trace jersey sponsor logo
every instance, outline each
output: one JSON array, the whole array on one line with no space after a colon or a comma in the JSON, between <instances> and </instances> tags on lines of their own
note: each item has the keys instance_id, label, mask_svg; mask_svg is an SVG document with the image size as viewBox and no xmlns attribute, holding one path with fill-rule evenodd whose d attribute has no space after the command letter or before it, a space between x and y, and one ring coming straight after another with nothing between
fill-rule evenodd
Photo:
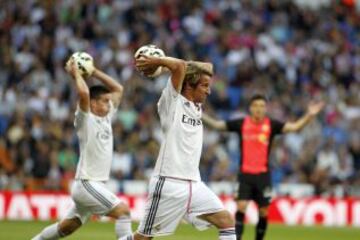
<instances>
[{"instance_id":1,"label":"jersey sponsor logo","mask_svg":"<svg viewBox=\"0 0 360 240\"><path fill-rule=\"evenodd\" d=\"M270 126L267 124L263 124L262 127L261 131L262 130L264 132L269 132L270 130Z\"/></svg>"},{"instance_id":2,"label":"jersey sponsor logo","mask_svg":"<svg viewBox=\"0 0 360 240\"><path fill-rule=\"evenodd\" d=\"M106 141L110 139L111 135L111 132L108 130L104 130L102 131L98 131L96 135L96 138L102 141Z\"/></svg>"},{"instance_id":3,"label":"jersey sponsor logo","mask_svg":"<svg viewBox=\"0 0 360 240\"><path fill-rule=\"evenodd\" d=\"M258 137L258 141L262 143L267 145L268 143L268 138L266 134L259 134Z\"/></svg>"},{"instance_id":4,"label":"jersey sponsor logo","mask_svg":"<svg viewBox=\"0 0 360 240\"><path fill-rule=\"evenodd\" d=\"M244 134L243 136L243 140L252 141L256 141L263 144L267 145L269 143L269 139L267 135L262 133L260 134L254 133L256 134Z\"/></svg>"},{"instance_id":5,"label":"jersey sponsor logo","mask_svg":"<svg viewBox=\"0 0 360 240\"><path fill-rule=\"evenodd\" d=\"M186 124L192 125L193 126L197 126L202 125L202 123L201 119L195 119L188 116L184 114L183 114L182 118L182 122Z\"/></svg>"},{"instance_id":6,"label":"jersey sponsor logo","mask_svg":"<svg viewBox=\"0 0 360 240\"><path fill-rule=\"evenodd\" d=\"M102 124L103 122L110 123L111 123L111 121L109 117L104 118L106 119L99 120L101 119L96 119L96 121L98 124Z\"/></svg>"}]
</instances>

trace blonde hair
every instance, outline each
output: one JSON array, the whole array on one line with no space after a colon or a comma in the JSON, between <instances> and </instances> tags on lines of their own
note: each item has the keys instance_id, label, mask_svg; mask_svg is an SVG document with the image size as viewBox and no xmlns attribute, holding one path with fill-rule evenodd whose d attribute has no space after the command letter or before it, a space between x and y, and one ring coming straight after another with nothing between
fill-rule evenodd
<instances>
[{"instance_id":1,"label":"blonde hair","mask_svg":"<svg viewBox=\"0 0 360 240\"><path fill-rule=\"evenodd\" d=\"M213 66L211 63L194 61L188 61L187 64L186 69L186 73L184 79L184 83L187 82L192 86L196 86L196 85L200 78L202 74L205 74L211 76L213 75Z\"/></svg>"}]
</instances>

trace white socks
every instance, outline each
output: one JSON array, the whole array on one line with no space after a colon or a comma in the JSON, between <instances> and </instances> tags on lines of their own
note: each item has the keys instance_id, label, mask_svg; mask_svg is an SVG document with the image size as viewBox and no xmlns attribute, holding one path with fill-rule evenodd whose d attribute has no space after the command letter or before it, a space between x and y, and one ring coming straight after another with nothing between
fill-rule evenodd
<instances>
[{"instance_id":1,"label":"white socks","mask_svg":"<svg viewBox=\"0 0 360 240\"><path fill-rule=\"evenodd\" d=\"M130 236L131 238L125 238L125 240L132 239L132 238L131 220L129 216L123 216L116 220L115 225L115 230L117 237L118 238L131 235ZM32 240L57 240L61 238L62 237L58 230L58 223L55 223L43 229L42 232L35 236Z\"/></svg>"},{"instance_id":2,"label":"white socks","mask_svg":"<svg viewBox=\"0 0 360 240\"><path fill-rule=\"evenodd\" d=\"M115 222L115 230L117 237L118 238L119 238L130 235L132 234L131 221L131 220L129 216L120 216ZM125 240L127 240L126 237Z\"/></svg>"},{"instance_id":3,"label":"white socks","mask_svg":"<svg viewBox=\"0 0 360 240\"><path fill-rule=\"evenodd\" d=\"M125 236L124 237L117 239L120 240L134 240L132 233L131 235Z\"/></svg>"},{"instance_id":4,"label":"white socks","mask_svg":"<svg viewBox=\"0 0 360 240\"><path fill-rule=\"evenodd\" d=\"M219 229L219 240L236 240L235 228L228 228L226 229Z\"/></svg>"},{"instance_id":5,"label":"white socks","mask_svg":"<svg viewBox=\"0 0 360 240\"><path fill-rule=\"evenodd\" d=\"M58 223L55 223L43 229L41 233L34 237L32 240L58 240L61 236L59 235L58 228Z\"/></svg>"}]
</instances>

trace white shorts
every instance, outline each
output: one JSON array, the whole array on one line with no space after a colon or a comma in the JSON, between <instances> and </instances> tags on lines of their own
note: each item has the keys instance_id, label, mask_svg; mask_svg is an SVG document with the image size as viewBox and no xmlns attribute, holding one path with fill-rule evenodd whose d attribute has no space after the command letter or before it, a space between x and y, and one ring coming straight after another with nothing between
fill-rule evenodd
<instances>
[{"instance_id":1,"label":"white shorts","mask_svg":"<svg viewBox=\"0 0 360 240\"><path fill-rule=\"evenodd\" d=\"M82 224L86 223L86 222L92 214L98 215L105 215L109 213L112 209L118 205L121 201L115 194L108 190L103 182L94 181L86 180L81 180L79 179L74 181L71 191L71 195L74 202L75 203L73 207L71 207L65 217L67 219L77 217L81 220Z\"/></svg>"},{"instance_id":2,"label":"white shorts","mask_svg":"<svg viewBox=\"0 0 360 240\"><path fill-rule=\"evenodd\" d=\"M196 227L201 230L206 228L211 225L207 222L196 217L204 214L215 213L224 210L224 206L218 197L202 182L197 182L181 180L165 177L153 177L150 181L149 190L149 194L146 205L144 218L140 223L138 230L139 234L150 237L166 235L172 234L176 229L180 221L184 219L190 222Z\"/></svg>"}]
</instances>

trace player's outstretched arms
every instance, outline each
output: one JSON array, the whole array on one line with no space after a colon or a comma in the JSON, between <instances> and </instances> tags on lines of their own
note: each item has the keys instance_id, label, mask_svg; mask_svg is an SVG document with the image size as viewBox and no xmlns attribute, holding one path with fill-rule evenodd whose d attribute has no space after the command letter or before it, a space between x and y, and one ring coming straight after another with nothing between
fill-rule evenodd
<instances>
[{"instance_id":1,"label":"player's outstretched arms","mask_svg":"<svg viewBox=\"0 0 360 240\"><path fill-rule=\"evenodd\" d=\"M100 81L111 91L112 97L112 101L114 105L114 106L116 109L119 105L121 101L121 99L123 95L123 85L122 85L119 83L113 78L99 69L95 68L95 69L92 76L96 78Z\"/></svg>"},{"instance_id":2,"label":"player's outstretched arms","mask_svg":"<svg viewBox=\"0 0 360 240\"><path fill-rule=\"evenodd\" d=\"M85 112L89 112L90 108L90 96L89 89L84 79L77 68L75 63L71 58L66 64L65 69L72 77L74 80L75 84L79 97L79 106L81 110Z\"/></svg>"},{"instance_id":3,"label":"player's outstretched arms","mask_svg":"<svg viewBox=\"0 0 360 240\"><path fill-rule=\"evenodd\" d=\"M226 131L227 129L227 127L225 121L221 120L217 120L204 113L202 115L202 120L204 123L204 124L213 129L221 131Z\"/></svg>"},{"instance_id":4,"label":"player's outstretched arms","mask_svg":"<svg viewBox=\"0 0 360 240\"><path fill-rule=\"evenodd\" d=\"M295 122L286 122L282 130L283 133L294 132L296 132L300 130L304 127L315 117L319 114L324 107L325 105L325 103L321 101L322 102L315 103L311 103L308 105L308 109L306 114Z\"/></svg>"},{"instance_id":5,"label":"player's outstretched arms","mask_svg":"<svg viewBox=\"0 0 360 240\"><path fill-rule=\"evenodd\" d=\"M136 68L139 68L138 69L146 74L148 69L155 69L160 66L166 67L171 73L171 79L173 86L176 90L178 92L180 92L182 88L183 83L186 72L186 67L187 65L185 60L179 59L171 57L159 57L140 55L136 60L135 58Z\"/></svg>"}]
</instances>

